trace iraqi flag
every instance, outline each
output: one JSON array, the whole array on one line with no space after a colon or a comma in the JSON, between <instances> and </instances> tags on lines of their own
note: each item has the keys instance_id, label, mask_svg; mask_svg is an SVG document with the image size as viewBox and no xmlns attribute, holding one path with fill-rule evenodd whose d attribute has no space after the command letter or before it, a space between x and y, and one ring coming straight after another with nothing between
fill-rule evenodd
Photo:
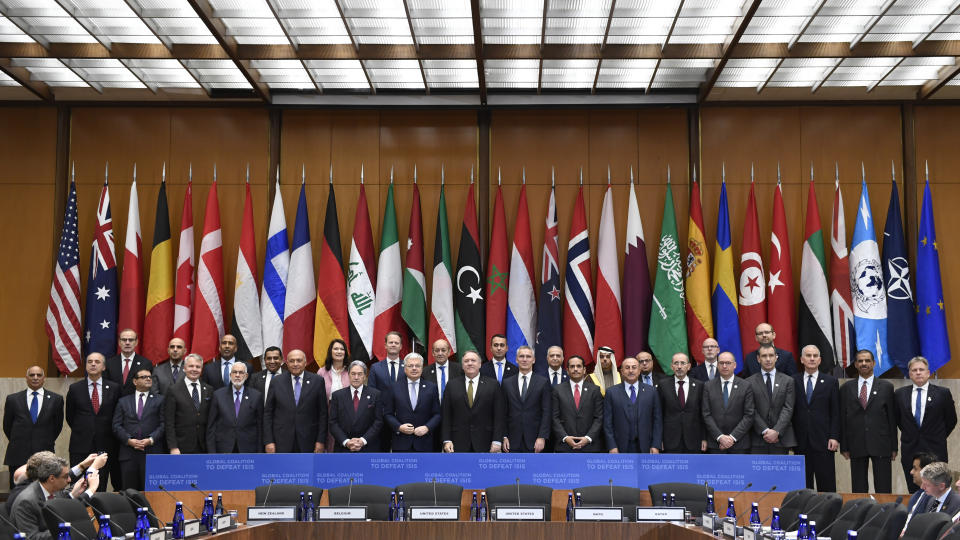
<instances>
[{"instance_id":1,"label":"iraqi flag","mask_svg":"<svg viewBox=\"0 0 960 540\"><path fill-rule=\"evenodd\" d=\"M245 361L260 357L264 352L257 272L257 258L251 193L248 181L245 186L246 190L240 241L238 248L234 295L232 327L232 333L238 341L237 359Z\"/></svg>"},{"instance_id":2,"label":"iraqi flag","mask_svg":"<svg viewBox=\"0 0 960 540\"><path fill-rule=\"evenodd\" d=\"M764 270L762 258L756 201L753 181L751 182L743 232L742 249L740 266L739 289L739 314L741 341L745 352L750 352L756 349L755 331L757 326L767 321L766 287Z\"/></svg>"},{"instance_id":3,"label":"iraqi flag","mask_svg":"<svg viewBox=\"0 0 960 540\"><path fill-rule=\"evenodd\" d=\"M381 234L379 262L377 268L374 329L373 336L373 355L377 360L386 358L385 341L387 333L393 331L403 332L404 323L401 315L402 283L402 272L394 195L394 186L392 180L388 189ZM404 342L404 349L408 349L407 344Z\"/></svg>"},{"instance_id":4,"label":"iraqi flag","mask_svg":"<svg viewBox=\"0 0 960 540\"><path fill-rule=\"evenodd\" d=\"M590 257L589 233L587 228L582 185L577 197L569 235L564 283L564 301L563 324L564 353L567 358L576 355L584 359L587 372L591 372L595 360L593 354L594 310L592 290L592 271Z\"/></svg>"},{"instance_id":5,"label":"iraqi flag","mask_svg":"<svg viewBox=\"0 0 960 540\"><path fill-rule=\"evenodd\" d=\"M596 288L596 310L594 343L597 348L604 346L611 347L619 355L623 355L623 340L618 253L613 206L612 188L608 182L603 201L598 236L598 268Z\"/></svg>"},{"instance_id":6,"label":"iraqi flag","mask_svg":"<svg viewBox=\"0 0 960 540\"><path fill-rule=\"evenodd\" d=\"M489 345L494 335L506 335L506 313L508 301L509 269L509 256L505 216L502 193L502 187L498 185L494 208L487 265L486 284L487 289L486 302L486 334L485 338L486 352L486 359L494 357Z\"/></svg>"},{"instance_id":7,"label":"iraqi flag","mask_svg":"<svg viewBox=\"0 0 960 540\"><path fill-rule=\"evenodd\" d=\"M365 185L361 183L352 239L347 281L348 285L347 298L351 359L361 360L369 364L372 358L374 322L375 316L376 264L367 203L365 193Z\"/></svg>"},{"instance_id":8,"label":"iraqi flag","mask_svg":"<svg viewBox=\"0 0 960 540\"><path fill-rule=\"evenodd\" d=\"M193 320L193 331L191 352L198 354L206 360L214 358L219 352L219 340L225 334L224 319L224 289L222 243L221 227L216 179L210 188L206 204L203 233L197 270L197 298Z\"/></svg>"},{"instance_id":9,"label":"iraqi flag","mask_svg":"<svg viewBox=\"0 0 960 540\"><path fill-rule=\"evenodd\" d=\"M474 196L475 185L470 183L461 232L454 291L455 323L456 338L460 355L471 350L483 355L484 349L484 297L483 269L480 254L476 207Z\"/></svg>"},{"instance_id":10,"label":"iraqi flag","mask_svg":"<svg viewBox=\"0 0 960 540\"><path fill-rule=\"evenodd\" d=\"M131 185L123 262L121 277L119 302L118 333L128 329L134 330L138 337L142 337L143 323L145 308L145 296L141 264L142 242L138 196L136 180L136 169L134 166L134 177ZM136 351L140 353L142 341L138 341Z\"/></svg>"}]
</instances>

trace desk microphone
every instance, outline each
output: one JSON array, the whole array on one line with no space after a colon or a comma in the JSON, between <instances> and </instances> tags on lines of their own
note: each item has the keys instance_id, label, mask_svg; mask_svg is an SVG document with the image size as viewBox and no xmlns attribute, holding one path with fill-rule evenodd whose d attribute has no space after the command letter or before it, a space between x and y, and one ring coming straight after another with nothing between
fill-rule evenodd
<instances>
[{"instance_id":1,"label":"desk microphone","mask_svg":"<svg viewBox=\"0 0 960 540\"><path fill-rule=\"evenodd\" d=\"M49 505L44 505L43 508L47 510L52 514L62 523L70 523L65 519L58 513ZM81 531L75 527L74 528L71 524L70 528L72 533L76 533L85 540L91 540L88 536Z\"/></svg>"},{"instance_id":2,"label":"desk microphone","mask_svg":"<svg viewBox=\"0 0 960 540\"><path fill-rule=\"evenodd\" d=\"M822 498L813 505L813 506L799 513L797 518L795 520L790 526L785 529L787 531L793 530L795 526L799 523L800 519L800 515L808 515L814 510L824 503L828 499ZM827 529L823 529L824 531Z\"/></svg>"},{"instance_id":3,"label":"desk microphone","mask_svg":"<svg viewBox=\"0 0 960 540\"><path fill-rule=\"evenodd\" d=\"M207 492L205 492L199 488L195 482L190 482L190 487L204 495L205 497L207 496ZM212 493L210 493L211 498L212 497Z\"/></svg>"},{"instance_id":4,"label":"desk microphone","mask_svg":"<svg viewBox=\"0 0 960 540\"><path fill-rule=\"evenodd\" d=\"M869 523L885 512L888 509L882 506L881 507L880 511L875 514L856 529L858 533ZM898 496L895 502L897 505L901 504L904 497L902 496Z\"/></svg>"},{"instance_id":5,"label":"desk microphone","mask_svg":"<svg viewBox=\"0 0 960 540\"><path fill-rule=\"evenodd\" d=\"M839 514L830 524L826 526L821 529L824 533L828 530L844 516L851 512L859 506L863 501L856 501L851 507L844 511Z\"/></svg>"},{"instance_id":6,"label":"desk microphone","mask_svg":"<svg viewBox=\"0 0 960 540\"><path fill-rule=\"evenodd\" d=\"M158 485L157 488L169 496L175 503L180 501L161 485ZM182 506L191 513L195 519L200 519L196 513L189 507L185 504Z\"/></svg>"},{"instance_id":7,"label":"desk microphone","mask_svg":"<svg viewBox=\"0 0 960 540\"><path fill-rule=\"evenodd\" d=\"M519 477L518 476L515 480L516 485L517 489L517 506L519 507L521 506L520 487Z\"/></svg>"},{"instance_id":8,"label":"desk microphone","mask_svg":"<svg viewBox=\"0 0 960 540\"><path fill-rule=\"evenodd\" d=\"M610 497L610 506L614 508L614 491L613 482L612 478L609 479Z\"/></svg>"},{"instance_id":9,"label":"desk microphone","mask_svg":"<svg viewBox=\"0 0 960 540\"><path fill-rule=\"evenodd\" d=\"M435 508L437 505L437 500L436 481L436 477L433 477L433 483L432 481L433 486L434 504Z\"/></svg>"},{"instance_id":10,"label":"desk microphone","mask_svg":"<svg viewBox=\"0 0 960 540\"><path fill-rule=\"evenodd\" d=\"M79 499L95 513L97 517L102 517L106 515L110 524L111 530L115 527L123 535L127 534L125 530L116 522L112 519L110 519L109 515L102 512L95 507L89 502L83 498Z\"/></svg>"},{"instance_id":11,"label":"desk microphone","mask_svg":"<svg viewBox=\"0 0 960 540\"><path fill-rule=\"evenodd\" d=\"M168 525L161 519L151 510L149 506L141 505L141 503L137 501L130 496L124 491L118 491L117 493L125 497L128 501L132 503L134 508L138 508L142 507L147 509L147 513L156 520L161 527L165 528Z\"/></svg>"},{"instance_id":12,"label":"desk microphone","mask_svg":"<svg viewBox=\"0 0 960 540\"><path fill-rule=\"evenodd\" d=\"M731 497L734 503L734 510L736 513L736 499L754 484L752 482L748 482L743 488ZM736 518L736 522L739 523L739 513L737 513L738 517Z\"/></svg>"},{"instance_id":13,"label":"desk microphone","mask_svg":"<svg viewBox=\"0 0 960 540\"><path fill-rule=\"evenodd\" d=\"M352 496L352 487L354 482L354 478L352 477L351 476L349 480L350 482L348 490L348 497L347 504L348 508L351 504Z\"/></svg>"},{"instance_id":14,"label":"desk microphone","mask_svg":"<svg viewBox=\"0 0 960 540\"><path fill-rule=\"evenodd\" d=\"M270 477L269 482L268 489L267 489L263 503L263 506L268 506L267 502L268 503L270 492L275 481L275 479Z\"/></svg>"}]
</instances>

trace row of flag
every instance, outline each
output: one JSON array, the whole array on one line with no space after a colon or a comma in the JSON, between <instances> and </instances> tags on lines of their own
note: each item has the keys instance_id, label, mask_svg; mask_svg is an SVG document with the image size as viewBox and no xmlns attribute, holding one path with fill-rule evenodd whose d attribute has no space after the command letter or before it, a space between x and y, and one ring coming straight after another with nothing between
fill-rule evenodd
<instances>
[{"instance_id":1,"label":"row of flag","mask_svg":"<svg viewBox=\"0 0 960 540\"><path fill-rule=\"evenodd\" d=\"M290 237L277 178L260 287L249 181L246 186L230 330L238 340L240 359L259 357L267 346L304 350L311 361L323 362L332 339L344 339L353 359L371 361L385 357L385 336L392 330L407 336L403 351L444 339L456 355L472 349L492 357L489 344L493 335L506 335L509 359L521 345L535 347L538 369L545 371L547 348L562 345L566 356L579 355L591 364L599 346L610 346L622 357L650 349L668 374L673 353L683 352L702 362L701 342L712 336L741 363L744 351L752 350L756 325L769 321L777 331L777 345L796 354L804 344L818 345L826 368L850 366L856 349L872 351L880 374L896 365L905 372L908 359L922 353L936 370L950 359L929 182L925 186L919 233L914 297L894 179L881 256L864 179L849 253L839 181L835 185L829 268L811 174L801 261L800 304L796 306L784 202L779 180L774 195L769 259L765 271L752 177L744 229L738 279L735 273L725 177L721 186L713 262L704 232L699 182L691 183L686 249L681 248L671 188L666 190L654 278L651 284L644 232L631 171L622 284L610 176L601 209L595 281L582 185L574 205L564 273L561 281L556 200L552 188L546 213L540 276L536 278L525 182L520 192L512 239L508 244L503 192L497 187L486 266L482 262L474 189L468 191L456 263L452 256L442 175L429 298L427 294L420 201L415 171L408 237L402 262L391 171L378 255L375 251L361 168L361 185L349 256L344 266L334 189L329 189L319 263L315 274L305 184L301 184L293 233ZM138 197L134 171L119 288L107 181L99 198L89 267L84 324L81 328L76 187L72 180L45 325L58 367L65 373L73 372L87 352L115 353L118 329L132 328L141 336L142 353L156 363L164 360L169 338L183 338L189 350L210 359L217 354L219 338L227 331L221 232L216 175L207 198L199 258L195 262L191 181L184 196L178 255L174 266L165 177L159 189L148 285L143 289ZM887 340L887 326L895 326L901 339Z\"/></svg>"}]
</instances>

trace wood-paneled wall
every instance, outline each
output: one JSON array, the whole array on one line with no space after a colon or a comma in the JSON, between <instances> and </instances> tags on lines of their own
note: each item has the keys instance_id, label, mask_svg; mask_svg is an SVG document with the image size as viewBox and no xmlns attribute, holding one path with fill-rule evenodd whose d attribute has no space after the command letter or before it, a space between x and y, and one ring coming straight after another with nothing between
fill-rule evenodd
<instances>
[{"instance_id":1,"label":"wood-paneled wall","mask_svg":"<svg viewBox=\"0 0 960 540\"><path fill-rule=\"evenodd\" d=\"M224 263L229 322L246 164L250 164L258 255L262 259L274 172L267 169L279 157L281 189L289 228L293 228L302 166L306 171L306 191L317 263L332 163L344 260L348 259L362 164L375 246L379 243L383 206L393 167L400 239L407 236L414 164L422 200L426 266L431 265L441 166L446 170L445 190L453 256L458 248L464 203L469 189L483 190L469 184L470 169L479 170L479 132L476 111L283 111L274 125L266 108L74 108L70 112L70 159L77 164L82 276L85 280L93 218L105 162L110 162L112 207L117 248L123 250L131 172L136 161L145 270L148 266L161 167L166 162L171 225L176 239L189 165L194 171L194 220L198 246L206 199L216 162L223 231ZM891 159L900 180L904 151L899 105L664 108L632 110L494 110L490 126L489 180L489 198L477 202L491 212L501 169L509 236L513 230L522 171L525 167L536 273L539 269L551 168L555 167L561 262L564 258L581 166L593 255L609 164L619 245L624 241L630 166L634 171L650 266L654 266L669 165L680 235L686 236L687 222L691 113L699 124L702 195L707 241L712 247L716 224L721 164L725 164L735 253L739 253L751 162L755 165L761 236L766 257L778 161L781 169L795 280L798 284L810 164L814 166L822 228L828 236L833 198L834 162L838 163L850 239L860 190L860 162L864 162L876 226L880 237L889 199ZM63 216L55 216L56 109L36 108L0 108L0 127L8 143L0 147L0 187L5 229L5 253L29 253L25 264L9 265L0 298L0 318L4 334L26 343L25 353L9 359L0 370L1 376L19 376L30 363L46 365L48 353L43 325L55 239ZM960 335L951 307L960 305L960 291L949 278L960 263L952 235L960 189L950 175L958 166L960 107L916 106L917 177L922 181L923 160L930 160L950 335ZM941 369L940 377L960 376L960 363ZM279 137L279 156L270 156L271 137Z\"/></svg>"}]
</instances>

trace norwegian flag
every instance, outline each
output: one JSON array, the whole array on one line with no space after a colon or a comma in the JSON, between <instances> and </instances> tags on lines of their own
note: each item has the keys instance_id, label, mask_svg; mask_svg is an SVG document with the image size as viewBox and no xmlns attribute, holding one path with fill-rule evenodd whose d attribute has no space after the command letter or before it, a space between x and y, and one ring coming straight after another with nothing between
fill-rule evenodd
<instances>
[{"instance_id":1,"label":"norwegian flag","mask_svg":"<svg viewBox=\"0 0 960 540\"><path fill-rule=\"evenodd\" d=\"M594 310L592 288L592 273L590 257L589 232L587 228L582 185L576 202L568 244L564 292L565 298L563 321L564 355L568 358L576 354L583 358L588 373L595 363L593 355Z\"/></svg>"}]
</instances>

